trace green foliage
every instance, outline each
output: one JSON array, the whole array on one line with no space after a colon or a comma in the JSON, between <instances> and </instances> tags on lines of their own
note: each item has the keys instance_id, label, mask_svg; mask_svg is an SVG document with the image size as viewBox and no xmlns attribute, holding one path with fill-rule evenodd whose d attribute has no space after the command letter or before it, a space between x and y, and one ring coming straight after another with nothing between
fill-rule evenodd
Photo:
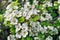
<instances>
[{"instance_id":1,"label":"green foliage","mask_svg":"<svg viewBox=\"0 0 60 40\"><path fill-rule=\"evenodd\" d=\"M25 38L22 37L22 40L33 40L33 38L29 36L28 36Z\"/></svg>"},{"instance_id":2,"label":"green foliage","mask_svg":"<svg viewBox=\"0 0 60 40\"><path fill-rule=\"evenodd\" d=\"M38 15L34 15L29 19L29 21L26 20L26 21L25 21L25 17L22 16L16 19L18 19L18 21L19 23L28 22L29 23L29 21L33 21L36 22L36 21L40 21L41 26L54 26L54 27L60 26L60 22L58 20L54 20L53 23L50 23L51 22L51 20L49 20L48 21L47 20L42 22L42 21L40 21L40 13L39 16ZM38 5L36 5L36 8L39 9L41 12L40 12L42 14L44 12L48 11L54 19L57 16L57 13L54 12L54 11L53 11L54 9L58 9L58 7L59 6L57 1L54 1L54 3L52 7L43 7L42 5L48 0L38 0L39 1L39 4ZM9 26L10 27L10 32L11 34L15 34L16 32L15 32L16 30L15 30L15 26L11 25L9 21L4 20L4 15L2 13L4 13L5 12L5 9L1 5L3 4L0 4L0 22L3 22L4 21L4 24L6 28ZM48 33L45 34L42 34L42 33L38 33L37 37L39 37L41 40L45 40L45 36L48 36L51 35L51 33L50 33L52 31L48 30ZM21 8L21 5L19 5L19 2L18 2L19 0L13 0L13 2L11 3L12 4L12 9L14 6L18 6L19 8ZM0 32L4 32L2 33L3 35L2 37L3 37L3 40L5 40L4 37L6 37L7 36L7 31L5 31L5 28L4 31L0 28ZM27 36L26 38L24 38L22 37L21 40L33 40L33 38L28 35ZM29 0L30 4L32 5L33 2L33 0ZM52 34L56 35L56 33L54 32ZM57 12L59 13L60 16L60 11ZM56 40L59 40L59 39L56 39ZM45 15L43 15L44 17ZM26 1L26 0L23 1ZM23 6L23 5L22 6ZM20 7L19 6L20 6ZM19 9L20 10L20 9ZM29 24L28 24L29 25ZM20 31L19 31L20 32ZM17 39L18 40L18 39Z\"/></svg>"},{"instance_id":3,"label":"green foliage","mask_svg":"<svg viewBox=\"0 0 60 40\"><path fill-rule=\"evenodd\" d=\"M47 7L47 11L49 12L53 12L53 7Z\"/></svg>"},{"instance_id":4,"label":"green foliage","mask_svg":"<svg viewBox=\"0 0 60 40\"><path fill-rule=\"evenodd\" d=\"M4 19L3 14L0 14L0 21L1 23Z\"/></svg>"},{"instance_id":5,"label":"green foliage","mask_svg":"<svg viewBox=\"0 0 60 40\"><path fill-rule=\"evenodd\" d=\"M42 5L40 4L36 6L37 9L41 9L42 7Z\"/></svg>"},{"instance_id":6,"label":"green foliage","mask_svg":"<svg viewBox=\"0 0 60 40\"><path fill-rule=\"evenodd\" d=\"M10 28L10 32L11 34L15 34L15 27L14 26Z\"/></svg>"},{"instance_id":7,"label":"green foliage","mask_svg":"<svg viewBox=\"0 0 60 40\"><path fill-rule=\"evenodd\" d=\"M38 36L41 40L44 40L45 37L44 36L42 33L39 33Z\"/></svg>"},{"instance_id":8,"label":"green foliage","mask_svg":"<svg viewBox=\"0 0 60 40\"><path fill-rule=\"evenodd\" d=\"M47 1L45 0L38 0L39 2L44 3Z\"/></svg>"},{"instance_id":9,"label":"green foliage","mask_svg":"<svg viewBox=\"0 0 60 40\"><path fill-rule=\"evenodd\" d=\"M57 16L58 15L54 12L52 12L50 13L53 18Z\"/></svg>"},{"instance_id":10,"label":"green foliage","mask_svg":"<svg viewBox=\"0 0 60 40\"><path fill-rule=\"evenodd\" d=\"M55 21L54 22L53 26L58 27L56 26L60 26L60 22L57 20Z\"/></svg>"},{"instance_id":11,"label":"green foliage","mask_svg":"<svg viewBox=\"0 0 60 40\"><path fill-rule=\"evenodd\" d=\"M43 25L47 26L51 26L53 25L49 22L51 21L43 21L45 22L40 22L41 25L43 26Z\"/></svg>"},{"instance_id":12,"label":"green foliage","mask_svg":"<svg viewBox=\"0 0 60 40\"><path fill-rule=\"evenodd\" d=\"M54 1L54 9L58 9L59 5L58 7L58 2L56 1Z\"/></svg>"},{"instance_id":13,"label":"green foliage","mask_svg":"<svg viewBox=\"0 0 60 40\"><path fill-rule=\"evenodd\" d=\"M35 22L40 19L40 16L35 16L31 18L30 19L30 20Z\"/></svg>"},{"instance_id":14,"label":"green foliage","mask_svg":"<svg viewBox=\"0 0 60 40\"><path fill-rule=\"evenodd\" d=\"M29 36L28 37L27 35L26 40L30 39L28 40L33 40L33 38Z\"/></svg>"},{"instance_id":15,"label":"green foliage","mask_svg":"<svg viewBox=\"0 0 60 40\"><path fill-rule=\"evenodd\" d=\"M21 24L22 23L26 20L25 19L22 15L22 17L19 17L18 20Z\"/></svg>"},{"instance_id":16,"label":"green foliage","mask_svg":"<svg viewBox=\"0 0 60 40\"><path fill-rule=\"evenodd\" d=\"M11 26L10 22L5 20L4 19L4 23L3 23L6 27Z\"/></svg>"},{"instance_id":17,"label":"green foliage","mask_svg":"<svg viewBox=\"0 0 60 40\"><path fill-rule=\"evenodd\" d=\"M13 7L18 5L18 3L19 5L18 0L15 1L11 3L12 7L13 9Z\"/></svg>"},{"instance_id":18,"label":"green foliage","mask_svg":"<svg viewBox=\"0 0 60 40\"><path fill-rule=\"evenodd\" d=\"M0 29L0 34L2 31L2 29Z\"/></svg>"}]
</instances>

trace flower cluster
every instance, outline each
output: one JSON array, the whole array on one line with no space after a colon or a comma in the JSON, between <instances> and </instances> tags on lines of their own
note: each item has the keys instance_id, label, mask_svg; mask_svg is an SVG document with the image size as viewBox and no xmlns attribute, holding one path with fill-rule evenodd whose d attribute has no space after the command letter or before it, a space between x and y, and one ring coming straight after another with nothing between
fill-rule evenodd
<instances>
[{"instance_id":1,"label":"flower cluster","mask_svg":"<svg viewBox=\"0 0 60 40\"><path fill-rule=\"evenodd\" d=\"M57 18L56 21L53 22L53 20L55 20L55 16L56 16L56 14L54 15L54 13L53 10L50 10L51 8L53 9L52 7L53 5L52 5L52 2L49 0L48 1L46 0L42 2L42 4L40 4L41 3L41 1L38 0L33 0L32 3L29 0L26 0L24 1L24 0L22 0L22 2L23 4L20 5L19 3L16 2L14 2L8 5L6 9L4 16L5 19L4 19L4 24L5 26L9 26L10 27L10 30L11 32L10 32L11 34L7 37L8 40L11 38L11 40L21 39L20 40L53 40L53 38L52 35L57 35L58 34L58 30L60 28L60 25L59 24L57 24L57 22L60 23L60 17ZM57 7L56 7L58 4L56 4L56 2L54 3L54 5L56 7L57 10ZM33 37L32 39L31 37ZM14 4L16 4L14 5ZM56 25L58 25L56 26ZM57 26L59 26L57 27ZM24 3L23 3L24 2ZM40 3L39 3L40 2ZM54 8L55 9L55 8ZM60 9L60 8L59 9ZM59 37L60 38L60 37ZM28 39L27 39L28 38Z\"/></svg>"}]
</instances>

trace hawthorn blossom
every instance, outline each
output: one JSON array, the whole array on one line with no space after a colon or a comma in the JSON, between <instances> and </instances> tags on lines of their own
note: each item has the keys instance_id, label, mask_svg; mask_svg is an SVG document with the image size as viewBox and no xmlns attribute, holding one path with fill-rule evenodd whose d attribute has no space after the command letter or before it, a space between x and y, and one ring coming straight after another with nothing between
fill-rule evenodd
<instances>
[{"instance_id":1,"label":"hawthorn blossom","mask_svg":"<svg viewBox=\"0 0 60 40\"><path fill-rule=\"evenodd\" d=\"M19 32L16 33L16 38L21 38L21 33Z\"/></svg>"},{"instance_id":2,"label":"hawthorn blossom","mask_svg":"<svg viewBox=\"0 0 60 40\"><path fill-rule=\"evenodd\" d=\"M41 13L41 20L40 18L41 21L52 20L52 16L51 15L47 13L43 13L42 15Z\"/></svg>"},{"instance_id":3,"label":"hawthorn blossom","mask_svg":"<svg viewBox=\"0 0 60 40\"><path fill-rule=\"evenodd\" d=\"M9 35L7 38L7 40L16 40L15 35Z\"/></svg>"},{"instance_id":4,"label":"hawthorn blossom","mask_svg":"<svg viewBox=\"0 0 60 40\"><path fill-rule=\"evenodd\" d=\"M16 28L16 32L19 32L17 31L21 30L22 26L19 22L15 27Z\"/></svg>"},{"instance_id":5,"label":"hawthorn blossom","mask_svg":"<svg viewBox=\"0 0 60 40\"><path fill-rule=\"evenodd\" d=\"M45 39L48 40L52 40L54 39L50 36L49 36Z\"/></svg>"},{"instance_id":6,"label":"hawthorn blossom","mask_svg":"<svg viewBox=\"0 0 60 40\"><path fill-rule=\"evenodd\" d=\"M18 21L16 18L12 18L10 22L10 24L15 25L19 22Z\"/></svg>"},{"instance_id":7,"label":"hawthorn blossom","mask_svg":"<svg viewBox=\"0 0 60 40\"><path fill-rule=\"evenodd\" d=\"M28 31L26 31L22 30L21 33L22 36L25 37L28 35Z\"/></svg>"}]
</instances>

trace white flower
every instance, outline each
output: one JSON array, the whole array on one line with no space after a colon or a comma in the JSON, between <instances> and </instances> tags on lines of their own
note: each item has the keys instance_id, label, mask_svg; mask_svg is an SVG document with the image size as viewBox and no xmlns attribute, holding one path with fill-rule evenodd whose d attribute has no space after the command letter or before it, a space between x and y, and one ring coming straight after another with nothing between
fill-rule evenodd
<instances>
[{"instance_id":1,"label":"white flower","mask_svg":"<svg viewBox=\"0 0 60 40\"><path fill-rule=\"evenodd\" d=\"M36 5L38 4L38 1L37 0L33 0L33 4Z\"/></svg>"},{"instance_id":2,"label":"white flower","mask_svg":"<svg viewBox=\"0 0 60 40\"><path fill-rule=\"evenodd\" d=\"M58 29L53 27L54 26L48 26L49 31L50 29L50 34L53 35L54 34L58 34Z\"/></svg>"},{"instance_id":3,"label":"white flower","mask_svg":"<svg viewBox=\"0 0 60 40\"><path fill-rule=\"evenodd\" d=\"M40 18L41 21L52 20L52 16L51 15L47 13L43 13L42 15L41 13L41 20Z\"/></svg>"},{"instance_id":4,"label":"white flower","mask_svg":"<svg viewBox=\"0 0 60 40\"><path fill-rule=\"evenodd\" d=\"M27 23L23 23L22 26L22 30L27 31L28 31L28 27Z\"/></svg>"},{"instance_id":5,"label":"white flower","mask_svg":"<svg viewBox=\"0 0 60 40\"><path fill-rule=\"evenodd\" d=\"M50 36L49 36L45 39L48 40L52 40L54 39Z\"/></svg>"},{"instance_id":6,"label":"white flower","mask_svg":"<svg viewBox=\"0 0 60 40\"><path fill-rule=\"evenodd\" d=\"M54 27L52 26L48 26L49 31L50 30L54 30Z\"/></svg>"},{"instance_id":7,"label":"white flower","mask_svg":"<svg viewBox=\"0 0 60 40\"><path fill-rule=\"evenodd\" d=\"M29 19L33 13L31 9L27 14L26 17L26 19Z\"/></svg>"},{"instance_id":8,"label":"white flower","mask_svg":"<svg viewBox=\"0 0 60 40\"><path fill-rule=\"evenodd\" d=\"M20 11L19 11L16 13L16 17L21 17L22 16L22 12Z\"/></svg>"},{"instance_id":9,"label":"white flower","mask_svg":"<svg viewBox=\"0 0 60 40\"><path fill-rule=\"evenodd\" d=\"M44 26L44 32L47 33L47 28L48 27Z\"/></svg>"},{"instance_id":10,"label":"white flower","mask_svg":"<svg viewBox=\"0 0 60 40\"><path fill-rule=\"evenodd\" d=\"M28 31L26 31L22 30L21 33L22 36L25 37L28 35Z\"/></svg>"},{"instance_id":11,"label":"white flower","mask_svg":"<svg viewBox=\"0 0 60 40\"><path fill-rule=\"evenodd\" d=\"M58 30L60 27L60 26L57 26Z\"/></svg>"},{"instance_id":12,"label":"white flower","mask_svg":"<svg viewBox=\"0 0 60 40\"><path fill-rule=\"evenodd\" d=\"M27 31L28 29L29 28L24 26L23 25L22 30Z\"/></svg>"},{"instance_id":13,"label":"white flower","mask_svg":"<svg viewBox=\"0 0 60 40\"><path fill-rule=\"evenodd\" d=\"M50 1L45 4L49 6L48 7L52 6L52 3Z\"/></svg>"},{"instance_id":14,"label":"white flower","mask_svg":"<svg viewBox=\"0 0 60 40\"><path fill-rule=\"evenodd\" d=\"M60 20L60 17L58 17L58 20Z\"/></svg>"},{"instance_id":15,"label":"white flower","mask_svg":"<svg viewBox=\"0 0 60 40\"><path fill-rule=\"evenodd\" d=\"M11 8L11 4L9 4L6 8L7 10Z\"/></svg>"},{"instance_id":16,"label":"white flower","mask_svg":"<svg viewBox=\"0 0 60 40\"><path fill-rule=\"evenodd\" d=\"M7 11L11 12L12 10L11 4L10 4L6 7Z\"/></svg>"},{"instance_id":17,"label":"white flower","mask_svg":"<svg viewBox=\"0 0 60 40\"><path fill-rule=\"evenodd\" d=\"M27 1L25 4L28 8L29 5L30 8L30 2Z\"/></svg>"},{"instance_id":18,"label":"white flower","mask_svg":"<svg viewBox=\"0 0 60 40\"><path fill-rule=\"evenodd\" d=\"M5 20L10 21L12 17L12 15L7 13L6 13L4 17L5 17Z\"/></svg>"},{"instance_id":19,"label":"white flower","mask_svg":"<svg viewBox=\"0 0 60 40\"><path fill-rule=\"evenodd\" d=\"M58 21L60 22L60 17L58 17Z\"/></svg>"},{"instance_id":20,"label":"white flower","mask_svg":"<svg viewBox=\"0 0 60 40\"><path fill-rule=\"evenodd\" d=\"M30 17L30 15L27 15L26 18L27 21Z\"/></svg>"},{"instance_id":21,"label":"white flower","mask_svg":"<svg viewBox=\"0 0 60 40\"><path fill-rule=\"evenodd\" d=\"M6 10L11 13L13 10L11 7L9 10Z\"/></svg>"},{"instance_id":22,"label":"white flower","mask_svg":"<svg viewBox=\"0 0 60 40\"><path fill-rule=\"evenodd\" d=\"M35 5L32 5L32 9L36 8L35 7Z\"/></svg>"},{"instance_id":23,"label":"white flower","mask_svg":"<svg viewBox=\"0 0 60 40\"><path fill-rule=\"evenodd\" d=\"M46 3L42 5L45 9L46 6Z\"/></svg>"},{"instance_id":24,"label":"white flower","mask_svg":"<svg viewBox=\"0 0 60 40\"><path fill-rule=\"evenodd\" d=\"M60 36L59 35L59 40L60 40Z\"/></svg>"},{"instance_id":25,"label":"white flower","mask_svg":"<svg viewBox=\"0 0 60 40\"><path fill-rule=\"evenodd\" d=\"M7 38L7 40L16 40L15 35L9 35Z\"/></svg>"},{"instance_id":26,"label":"white flower","mask_svg":"<svg viewBox=\"0 0 60 40\"><path fill-rule=\"evenodd\" d=\"M59 12L60 10L60 4L59 6Z\"/></svg>"},{"instance_id":27,"label":"white flower","mask_svg":"<svg viewBox=\"0 0 60 40\"><path fill-rule=\"evenodd\" d=\"M10 40L10 37L8 35L7 40Z\"/></svg>"},{"instance_id":28,"label":"white flower","mask_svg":"<svg viewBox=\"0 0 60 40\"><path fill-rule=\"evenodd\" d=\"M17 31L21 30L22 27L20 23L19 23L14 27L16 28L16 32L19 32Z\"/></svg>"},{"instance_id":29,"label":"white flower","mask_svg":"<svg viewBox=\"0 0 60 40\"><path fill-rule=\"evenodd\" d=\"M12 2L12 0L8 0L8 2Z\"/></svg>"},{"instance_id":30,"label":"white flower","mask_svg":"<svg viewBox=\"0 0 60 40\"><path fill-rule=\"evenodd\" d=\"M17 10L13 10L12 12L16 14L20 11Z\"/></svg>"},{"instance_id":31,"label":"white flower","mask_svg":"<svg viewBox=\"0 0 60 40\"><path fill-rule=\"evenodd\" d=\"M38 11L37 9L33 9L33 14L36 15L37 15Z\"/></svg>"},{"instance_id":32,"label":"white flower","mask_svg":"<svg viewBox=\"0 0 60 40\"><path fill-rule=\"evenodd\" d=\"M58 30L59 29L55 28L51 31L54 32L56 33L54 34L58 34Z\"/></svg>"},{"instance_id":33,"label":"white flower","mask_svg":"<svg viewBox=\"0 0 60 40\"><path fill-rule=\"evenodd\" d=\"M12 23L9 24L16 25L18 21L16 18L12 18L10 22Z\"/></svg>"},{"instance_id":34,"label":"white flower","mask_svg":"<svg viewBox=\"0 0 60 40\"><path fill-rule=\"evenodd\" d=\"M43 27L40 27L40 30L42 34L47 33L47 27L45 25L43 29Z\"/></svg>"},{"instance_id":35,"label":"white flower","mask_svg":"<svg viewBox=\"0 0 60 40\"><path fill-rule=\"evenodd\" d=\"M22 16L22 13L23 12L19 11L19 15L17 16Z\"/></svg>"},{"instance_id":36,"label":"white flower","mask_svg":"<svg viewBox=\"0 0 60 40\"><path fill-rule=\"evenodd\" d=\"M45 21L46 20L42 15L40 20L42 21Z\"/></svg>"},{"instance_id":37,"label":"white flower","mask_svg":"<svg viewBox=\"0 0 60 40\"><path fill-rule=\"evenodd\" d=\"M16 33L16 38L21 38L21 33L17 32L19 33Z\"/></svg>"},{"instance_id":38,"label":"white flower","mask_svg":"<svg viewBox=\"0 0 60 40\"><path fill-rule=\"evenodd\" d=\"M27 13L26 11L23 11L23 16L26 17Z\"/></svg>"},{"instance_id":39,"label":"white flower","mask_svg":"<svg viewBox=\"0 0 60 40\"><path fill-rule=\"evenodd\" d=\"M30 25L33 27L37 26L35 25L36 23L32 21L31 20Z\"/></svg>"},{"instance_id":40,"label":"white flower","mask_svg":"<svg viewBox=\"0 0 60 40\"><path fill-rule=\"evenodd\" d=\"M36 26L41 27L40 22L38 20L36 23Z\"/></svg>"},{"instance_id":41,"label":"white flower","mask_svg":"<svg viewBox=\"0 0 60 40\"><path fill-rule=\"evenodd\" d=\"M60 4L60 0L58 0L59 5Z\"/></svg>"},{"instance_id":42,"label":"white flower","mask_svg":"<svg viewBox=\"0 0 60 40\"><path fill-rule=\"evenodd\" d=\"M40 32L40 26L41 28L40 22L36 22L34 29L38 32Z\"/></svg>"},{"instance_id":43,"label":"white flower","mask_svg":"<svg viewBox=\"0 0 60 40\"><path fill-rule=\"evenodd\" d=\"M14 6L14 9L18 9L18 6Z\"/></svg>"},{"instance_id":44,"label":"white flower","mask_svg":"<svg viewBox=\"0 0 60 40\"><path fill-rule=\"evenodd\" d=\"M38 37L34 37L34 40L40 40L40 38Z\"/></svg>"}]
</instances>

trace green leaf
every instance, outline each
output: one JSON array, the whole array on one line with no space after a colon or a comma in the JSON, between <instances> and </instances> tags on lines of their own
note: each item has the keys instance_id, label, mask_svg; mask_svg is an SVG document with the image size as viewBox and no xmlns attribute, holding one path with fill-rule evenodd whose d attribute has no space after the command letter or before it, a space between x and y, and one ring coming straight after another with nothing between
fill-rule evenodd
<instances>
[{"instance_id":1,"label":"green leaf","mask_svg":"<svg viewBox=\"0 0 60 40\"><path fill-rule=\"evenodd\" d=\"M0 21L1 23L4 19L3 14L0 14Z\"/></svg>"},{"instance_id":2,"label":"green leaf","mask_svg":"<svg viewBox=\"0 0 60 40\"><path fill-rule=\"evenodd\" d=\"M27 35L26 40L34 40L29 36L28 37Z\"/></svg>"},{"instance_id":3,"label":"green leaf","mask_svg":"<svg viewBox=\"0 0 60 40\"><path fill-rule=\"evenodd\" d=\"M33 21L35 22L40 19L40 16L35 16L29 19Z\"/></svg>"},{"instance_id":4,"label":"green leaf","mask_svg":"<svg viewBox=\"0 0 60 40\"><path fill-rule=\"evenodd\" d=\"M57 16L57 14L55 12L51 12L51 15L53 18Z\"/></svg>"},{"instance_id":5,"label":"green leaf","mask_svg":"<svg viewBox=\"0 0 60 40\"><path fill-rule=\"evenodd\" d=\"M22 37L22 39L20 40L24 40L26 39Z\"/></svg>"},{"instance_id":6,"label":"green leaf","mask_svg":"<svg viewBox=\"0 0 60 40\"><path fill-rule=\"evenodd\" d=\"M11 27L10 29L10 33L13 34L15 34L15 27Z\"/></svg>"},{"instance_id":7,"label":"green leaf","mask_svg":"<svg viewBox=\"0 0 60 40\"><path fill-rule=\"evenodd\" d=\"M24 17L22 17L24 16L20 17L19 16L18 21L22 23L23 22L25 21Z\"/></svg>"},{"instance_id":8,"label":"green leaf","mask_svg":"<svg viewBox=\"0 0 60 40\"><path fill-rule=\"evenodd\" d=\"M47 1L45 0L37 0L41 2L41 3L45 3Z\"/></svg>"},{"instance_id":9,"label":"green leaf","mask_svg":"<svg viewBox=\"0 0 60 40\"><path fill-rule=\"evenodd\" d=\"M43 26L46 25L44 26L49 26L53 25L49 22L51 21L43 21L45 22L41 22L39 23Z\"/></svg>"},{"instance_id":10,"label":"green leaf","mask_svg":"<svg viewBox=\"0 0 60 40\"><path fill-rule=\"evenodd\" d=\"M56 1L54 1L54 8L57 9L58 9L59 5L58 7L58 2Z\"/></svg>"},{"instance_id":11,"label":"green leaf","mask_svg":"<svg viewBox=\"0 0 60 40\"><path fill-rule=\"evenodd\" d=\"M9 26L10 28L11 25L9 21L4 20L4 23L3 23L7 28Z\"/></svg>"},{"instance_id":12,"label":"green leaf","mask_svg":"<svg viewBox=\"0 0 60 40\"><path fill-rule=\"evenodd\" d=\"M37 9L41 9L42 7L42 5L37 5L36 7Z\"/></svg>"},{"instance_id":13,"label":"green leaf","mask_svg":"<svg viewBox=\"0 0 60 40\"><path fill-rule=\"evenodd\" d=\"M48 12L53 12L53 7L47 7Z\"/></svg>"},{"instance_id":14,"label":"green leaf","mask_svg":"<svg viewBox=\"0 0 60 40\"><path fill-rule=\"evenodd\" d=\"M38 36L41 40L44 40L44 35L41 33L39 33Z\"/></svg>"},{"instance_id":15,"label":"green leaf","mask_svg":"<svg viewBox=\"0 0 60 40\"><path fill-rule=\"evenodd\" d=\"M18 0L15 1L11 3L12 9L15 5L16 7L19 3L18 2Z\"/></svg>"},{"instance_id":16,"label":"green leaf","mask_svg":"<svg viewBox=\"0 0 60 40\"><path fill-rule=\"evenodd\" d=\"M0 34L2 31L2 29L0 29Z\"/></svg>"},{"instance_id":17,"label":"green leaf","mask_svg":"<svg viewBox=\"0 0 60 40\"><path fill-rule=\"evenodd\" d=\"M54 25L55 27L60 26L60 24L58 20L54 21L53 27Z\"/></svg>"}]
</instances>

